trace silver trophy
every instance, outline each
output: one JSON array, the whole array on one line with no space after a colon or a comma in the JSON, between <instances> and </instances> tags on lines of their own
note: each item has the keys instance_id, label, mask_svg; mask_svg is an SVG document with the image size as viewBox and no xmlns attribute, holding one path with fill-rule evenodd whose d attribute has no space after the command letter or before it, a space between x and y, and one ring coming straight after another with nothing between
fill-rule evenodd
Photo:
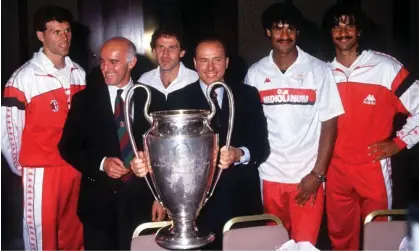
<instances>
[{"instance_id":1,"label":"silver trophy","mask_svg":"<svg viewBox=\"0 0 419 251\"><path fill-rule=\"evenodd\" d=\"M191 249L200 247L212 242L215 237L213 233L203 233L198 231L195 221L201 209L212 195L223 170L219 169L215 177L219 145L218 134L214 133L210 126L210 122L216 111L215 106L211 99L210 94L216 86L222 86L228 95L229 105L229 121L226 142L227 149L230 144L234 118L234 100L230 88L222 82L215 82L207 88L206 98L212 110L175 110L154 112L149 115L148 111L152 94L144 84L135 84L128 92L125 104L125 117L129 119L129 104L135 89L140 87L145 89L147 93L147 98L143 116L151 123L151 128L143 135L144 151L148 166L152 170L151 177L151 182L145 177L147 183L154 197L164 208L173 222L172 226L160 229L156 235L156 243L165 249ZM131 123L127 119L127 128L135 155L137 155L138 151L132 133Z\"/></svg>"}]
</instances>

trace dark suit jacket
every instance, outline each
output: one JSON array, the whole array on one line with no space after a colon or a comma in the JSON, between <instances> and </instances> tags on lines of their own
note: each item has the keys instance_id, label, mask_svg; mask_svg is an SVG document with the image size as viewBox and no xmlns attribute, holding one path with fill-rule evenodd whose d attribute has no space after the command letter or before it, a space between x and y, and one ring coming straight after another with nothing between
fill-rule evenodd
<instances>
[{"instance_id":1,"label":"dark suit jacket","mask_svg":"<svg viewBox=\"0 0 419 251\"><path fill-rule=\"evenodd\" d=\"M231 146L238 147L248 147L251 157L249 164L245 165L232 166L223 171L222 175L213 195L208 202L203 208L198 218L198 228L202 230L216 232L217 235L215 243L210 248L221 248L221 230L226 221L236 216L262 213L263 210L261 200L259 177L257 169L260 163L267 159L269 152L269 145L267 137L267 126L266 121L260 101L258 91L253 86L239 85L229 85L232 91L235 102L235 115L233 131L231 141ZM168 109L210 109L199 82L196 82L168 95L167 104ZM220 147L225 146L228 123L228 102L227 93L224 92L221 114L218 114L220 127L219 131ZM218 118L214 117L211 124Z\"/></svg>"},{"instance_id":2,"label":"dark suit jacket","mask_svg":"<svg viewBox=\"0 0 419 251\"><path fill-rule=\"evenodd\" d=\"M116 157L121 158L118 136L107 85L102 81L100 84L91 85L74 96L72 100L72 106L69 112L59 146L60 153L65 160L82 173L82 178L79 197L78 212L79 217L84 224L88 224L101 228L113 227L118 223L117 215L124 215L124 220L133 225L125 227L129 236L132 227L136 227L142 221L151 221L151 208L153 199L144 179L133 176L129 182L125 183L118 179L112 179L103 171L98 170L103 157ZM138 148L142 150L142 135L150 126L143 116L143 109L147 95L142 88L136 90L133 96L134 108L133 132ZM164 109L165 99L163 94L150 87L152 94L152 103L149 111Z\"/></svg>"}]
</instances>

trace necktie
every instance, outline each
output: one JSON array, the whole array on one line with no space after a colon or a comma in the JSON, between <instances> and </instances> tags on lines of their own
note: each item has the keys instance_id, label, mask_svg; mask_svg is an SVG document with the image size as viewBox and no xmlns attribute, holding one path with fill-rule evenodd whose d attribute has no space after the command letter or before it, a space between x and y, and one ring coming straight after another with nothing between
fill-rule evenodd
<instances>
[{"instance_id":1,"label":"necktie","mask_svg":"<svg viewBox=\"0 0 419 251\"><path fill-rule=\"evenodd\" d=\"M118 134L119 142L121 153L121 157L126 168L129 168L130 162L133 158L133 152L126 127L126 122L124 114L124 102L121 96L123 90L118 88L117 95L115 101L115 111L114 113L116 125L118 129ZM121 178L124 182L128 180L132 173L131 172Z\"/></svg>"},{"instance_id":2,"label":"necktie","mask_svg":"<svg viewBox=\"0 0 419 251\"><path fill-rule=\"evenodd\" d=\"M214 90L213 90L210 96L211 98L214 103L216 109L216 113L212 123L213 129L218 132L220 128L220 122L219 118L221 115L221 109L218 102L217 95L216 91Z\"/></svg>"}]
</instances>

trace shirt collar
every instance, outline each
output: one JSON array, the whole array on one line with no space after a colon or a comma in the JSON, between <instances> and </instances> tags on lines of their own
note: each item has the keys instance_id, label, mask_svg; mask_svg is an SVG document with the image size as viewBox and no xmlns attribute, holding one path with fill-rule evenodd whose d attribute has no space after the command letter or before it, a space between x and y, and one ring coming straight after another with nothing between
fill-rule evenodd
<instances>
[{"instance_id":1,"label":"shirt collar","mask_svg":"<svg viewBox=\"0 0 419 251\"><path fill-rule=\"evenodd\" d=\"M117 90L122 89L123 91L122 95L125 96L129 88L131 88L133 86L133 82L131 78L130 79L128 83L128 84L121 88L117 87L118 86L108 85L108 87L109 91L114 92L115 92L116 94Z\"/></svg>"},{"instance_id":2,"label":"shirt collar","mask_svg":"<svg viewBox=\"0 0 419 251\"><path fill-rule=\"evenodd\" d=\"M291 64L289 68L290 68L294 65L296 65L302 62L306 59L306 53L298 46L296 46L296 47L298 54L296 60ZM271 50L269 56L269 62L275 65L276 65L273 59L273 50Z\"/></svg>"},{"instance_id":3,"label":"shirt collar","mask_svg":"<svg viewBox=\"0 0 419 251\"><path fill-rule=\"evenodd\" d=\"M177 81L179 79L183 77L185 71L185 67L181 61L179 65L179 70L177 75L175 79L171 82L173 83ZM160 66L158 66L156 70L155 77L160 80L161 80L160 73Z\"/></svg>"},{"instance_id":4,"label":"shirt collar","mask_svg":"<svg viewBox=\"0 0 419 251\"><path fill-rule=\"evenodd\" d=\"M352 64L349 68L346 67L339 63L336 59L336 56L331 63L334 67L336 67L347 70L353 70L353 69L361 64L366 62L369 57L369 56L371 52L367 50L365 50L361 52L357 58Z\"/></svg>"},{"instance_id":5,"label":"shirt collar","mask_svg":"<svg viewBox=\"0 0 419 251\"><path fill-rule=\"evenodd\" d=\"M221 104L223 99L224 89L223 87L218 87L213 90L217 93L217 99L219 103L219 105ZM206 96L206 94L208 87L200 78L199 81L199 82L201 89L205 96Z\"/></svg>"},{"instance_id":6,"label":"shirt collar","mask_svg":"<svg viewBox=\"0 0 419 251\"><path fill-rule=\"evenodd\" d=\"M55 67L53 62L48 58L44 52L44 48L42 46L36 54L36 56L41 63L46 69L48 73L54 73L59 69L55 68ZM64 59L65 61L65 68L73 69L73 64L71 60L67 55Z\"/></svg>"}]
</instances>

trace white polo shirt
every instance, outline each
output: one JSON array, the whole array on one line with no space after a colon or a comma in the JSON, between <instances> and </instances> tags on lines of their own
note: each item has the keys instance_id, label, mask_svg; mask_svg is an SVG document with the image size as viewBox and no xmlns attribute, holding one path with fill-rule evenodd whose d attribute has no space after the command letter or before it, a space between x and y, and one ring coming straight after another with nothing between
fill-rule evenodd
<instances>
[{"instance_id":1,"label":"white polo shirt","mask_svg":"<svg viewBox=\"0 0 419 251\"><path fill-rule=\"evenodd\" d=\"M268 158L259 168L260 177L265 180L284 183L297 183L312 170L316 162L320 135L321 123L344 113L344 111L333 74L327 64L308 54L297 47L298 57L285 73L281 72L273 60L272 53L251 66L245 79L246 84L256 87L259 91L268 126L268 134L271 152Z\"/></svg>"},{"instance_id":2,"label":"white polo shirt","mask_svg":"<svg viewBox=\"0 0 419 251\"><path fill-rule=\"evenodd\" d=\"M165 95L167 99L168 94L172 92L182 88L192 83L196 82L200 78L196 72L185 67L181 61L179 71L177 76L167 88L163 85L160 76L160 67L145 73L139 78L138 82L151 86L155 88Z\"/></svg>"}]
</instances>

